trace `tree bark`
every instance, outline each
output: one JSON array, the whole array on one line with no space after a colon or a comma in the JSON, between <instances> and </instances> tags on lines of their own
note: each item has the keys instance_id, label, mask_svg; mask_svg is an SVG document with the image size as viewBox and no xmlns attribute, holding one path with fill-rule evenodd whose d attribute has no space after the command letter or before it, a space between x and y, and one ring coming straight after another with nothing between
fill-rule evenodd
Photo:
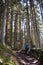
<instances>
[{"instance_id":1,"label":"tree bark","mask_svg":"<svg viewBox=\"0 0 43 65\"><path fill-rule=\"evenodd\" d=\"M6 18L7 6L6 2L4 3L3 4L3 16L2 27L2 32L1 41L4 46L5 44L5 36L6 24Z\"/></svg>"},{"instance_id":2,"label":"tree bark","mask_svg":"<svg viewBox=\"0 0 43 65\"><path fill-rule=\"evenodd\" d=\"M30 21L29 17L28 6L28 1L26 1L26 10L27 12L26 13L27 25L26 24L27 30L27 44L28 42L31 47L32 47L32 42L33 44L30 34L30 23L29 25Z\"/></svg>"},{"instance_id":3,"label":"tree bark","mask_svg":"<svg viewBox=\"0 0 43 65\"><path fill-rule=\"evenodd\" d=\"M14 49L16 49L17 41L17 20L18 16L16 12L15 17L15 23L14 34Z\"/></svg>"},{"instance_id":4,"label":"tree bark","mask_svg":"<svg viewBox=\"0 0 43 65\"><path fill-rule=\"evenodd\" d=\"M12 33L13 29L12 31L13 27L13 7L11 5L11 21L10 25L11 23L10 27L11 25L10 37L10 41L11 49L13 45L11 44L13 43L12 40Z\"/></svg>"},{"instance_id":5,"label":"tree bark","mask_svg":"<svg viewBox=\"0 0 43 65\"><path fill-rule=\"evenodd\" d=\"M34 1L32 0L30 0L30 7L31 17L33 24L34 38L36 39L33 40L36 46L36 47L40 47L40 42L39 31L37 27L37 23L35 10L34 5ZM36 45L36 43L37 43L37 44Z\"/></svg>"}]
</instances>

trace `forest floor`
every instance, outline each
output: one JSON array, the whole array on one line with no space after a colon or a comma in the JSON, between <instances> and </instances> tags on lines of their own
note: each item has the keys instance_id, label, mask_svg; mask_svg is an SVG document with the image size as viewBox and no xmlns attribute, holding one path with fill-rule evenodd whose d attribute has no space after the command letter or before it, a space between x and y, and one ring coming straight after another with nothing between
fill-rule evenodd
<instances>
[{"instance_id":1,"label":"forest floor","mask_svg":"<svg viewBox=\"0 0 43 65\"><path fill-rule=\"evenodd\" d=\"M0 45L0 65L18 65L18 63L15 56L16 52L11 50L12 49L7 48L6 46Z\"/></svg>"},{"instance_id":2,"label":"forest floor","mask_svg":"<svg viewBox=\"0 0 43 65\"><path fill-rule=\"evenodd\" d=\"M7 46L0 45L0 65L39 65L40 62L38 60L37 58L38 58L40 51L38 50L39 52L36 51L34 50L32 50L32 52L30 52L30 55L26 55L25 53L17 52L16 51L12 50ZM43 57L43 54L41 53L42 54L42 57ZM34 57L30 56L33 55ZM41 65L43 65L42 63ZM36 58L35 57L36 57ZM43 58L42 59L43 59ZM42 61L43 62L43 61Z\"/></svg>"},{"instance_id":3,"label":"forest floor","mask_svg":"<svg viewBox=\"0 0 43 65\"><path fill-rule=\"evenodd\" d=\"M23 49L21 52L17 52L16 55L17 60L19 63L19 65L43 65L43 49L39 48L35 49L31 49L29 53L27 54L26 54Z\"/></svg>"}]
</instances>

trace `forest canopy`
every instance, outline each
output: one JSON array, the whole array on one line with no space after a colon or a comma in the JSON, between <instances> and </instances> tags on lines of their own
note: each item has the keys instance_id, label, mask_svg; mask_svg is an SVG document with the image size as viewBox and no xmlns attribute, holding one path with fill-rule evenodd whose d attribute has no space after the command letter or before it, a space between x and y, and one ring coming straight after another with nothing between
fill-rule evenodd
<instances>
[{"instance_id":1,"label":"forest canopy","mask_svg":"<svg viewBox=\"0 0 43 65\"><path fill-rule=\"evenodd\" d=\"M43 46L43 0L0 0L0 43L5 45L6 44L9 46L11 46L11 48L15 48L16 49L17 48L18 49L22 48L24 43L28 42L29 43L31 47L35 45L36 48L42 48Z\"/></svg>"}]
</instances>

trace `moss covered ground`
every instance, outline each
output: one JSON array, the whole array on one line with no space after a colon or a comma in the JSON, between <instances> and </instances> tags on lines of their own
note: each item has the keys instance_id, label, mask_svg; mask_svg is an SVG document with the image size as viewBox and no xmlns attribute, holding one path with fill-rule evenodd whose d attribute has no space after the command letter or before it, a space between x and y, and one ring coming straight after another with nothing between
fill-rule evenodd
<instances>
[{"instance_id":1,"label":"moss covered ground","mask_svg":"<svg viewBox=\"0 0 43 65\"><path fill-rule=\"evenodd\" d=\"M12 52L12 50L7 48L7 46L0 45L0 65L16 65L15 58L15 53Z\"/></svg>"}]
</instances>

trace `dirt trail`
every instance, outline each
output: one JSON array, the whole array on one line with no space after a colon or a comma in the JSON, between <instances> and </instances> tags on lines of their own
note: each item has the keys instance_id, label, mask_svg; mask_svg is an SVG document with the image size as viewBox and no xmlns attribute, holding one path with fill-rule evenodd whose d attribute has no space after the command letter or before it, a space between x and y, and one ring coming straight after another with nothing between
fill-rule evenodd
<instances>
[{"instance_id":1,"label":"dirt trail","mask_svg":"<svg viewBox=\"0 0 43 65\"><path fill-rule=\"evenodd\" d=\"M38 60L33 57L30 56L25 54L19 53L17 53L16 56L17 60L19 64L20 65L38 65L39 64Z\"/></svg>"}]
</instances>

